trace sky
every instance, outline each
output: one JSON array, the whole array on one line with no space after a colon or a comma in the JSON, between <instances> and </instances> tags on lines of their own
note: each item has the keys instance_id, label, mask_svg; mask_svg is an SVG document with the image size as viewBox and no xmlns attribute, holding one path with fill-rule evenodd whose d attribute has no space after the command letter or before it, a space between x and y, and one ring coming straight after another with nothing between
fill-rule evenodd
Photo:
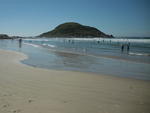
<instances>
[{"instance_id":1,"label":"sky","mask_svg":"<svg viewBox=\"0 0 150 113\"><path fill-rule=\"evenodd\" d=\"M0 0L0 34L7 34L11 36L15 35L16 36L36 36L44 32L49 31L53 29L58 25L67 22L76 22L81 24L90 26L95 27L104 32L108 34L111 34L115 36L123 36L146 37L150 37L150 0Z\"/></svg>"}]
</instances>

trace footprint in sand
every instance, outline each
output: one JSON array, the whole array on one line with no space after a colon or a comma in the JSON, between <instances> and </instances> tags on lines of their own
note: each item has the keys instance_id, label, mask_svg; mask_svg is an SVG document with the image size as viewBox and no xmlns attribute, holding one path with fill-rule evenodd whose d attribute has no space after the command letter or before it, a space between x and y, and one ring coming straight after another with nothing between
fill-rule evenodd
<instances>
[{"instance_id":1,"label":"footprint in sand","mask_svg":"<svg viewBox=\"0 0 150 113\"><path fill-rule=\"evenodd\" d=\"M68 101L64 100L63 103L68 103Z\"/></svg>"},{"instance_id":2,"label":"footprint in sand","mask_svg":"<svg viewBox=\"0 0 150 113\"><path fill-rule=\"evenodd\" d=\"M33 100L29 99L28 102L29 103L33 102Z\"/></svg>"},{"instance_id":3,"label":"footprint in sand","mask_svg":"<svg viewBox=\"0 0 150 113\"><path fill-rule=\"evenodd\" d=\"M12 96L12 94L5 94L3 95L4 97L8 96Z\"/></svg>"},{"instance_id":4,"label":"footprint in sand","mask_svg":"<svg viewBox=\"0 0 150 113\"><path fill-rule=\"evenodd\" d=\"M6 104L1 107L5 108L9 107L9 104Z\"/></svg>"},{"instance_id":5,"label":"footprint in sand","mask_svg":"<svg viewBox=\"0 0 150 113\"><path fill-rule=\"evenodd\" d=\"M21 111L19 108L18 110L14 110L11 112L16 113L20 113Z\"/></svg>"}]
</instances>

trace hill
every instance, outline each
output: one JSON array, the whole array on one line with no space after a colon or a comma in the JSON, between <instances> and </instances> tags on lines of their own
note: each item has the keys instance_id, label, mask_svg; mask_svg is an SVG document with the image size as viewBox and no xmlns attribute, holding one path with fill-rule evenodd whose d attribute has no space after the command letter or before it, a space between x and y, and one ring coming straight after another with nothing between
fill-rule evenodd
<instances>
[{"instance_id":1,"label":"hill","mask_svg":"<svg viewBox=\"0 0 150 113\"><path fill-rule=\"evenodd\" d=\"M11 39L11 37L7 36L9 35L4 34L0 34L0 39Z\"/></svg>"},{"instance_id":2,"label":"hill","mask_svg":"<svg viewBox=\"0 0 150 113\"><path fill-rule=\"evenodd\" d=\"M88 26L82 25L78 23L72 22L67 22L69 23L65 23L58 26L53 30L42 34L38 36L41 37L88 37L86 38L91 37L109 37L107 38L113 37L112 35L108 35L102 32L96 28Z\"/></svg>"},{"instance_id":3,"label":"hill","mask_svg":"<svg viewBox=\"0 0 150 113\"><path fill-rule=\"evenodd\" d=\"M26 37L14 36L9 36L6 34L0 34L0 39L15 39L20 38L24 38Z\"/></svg>"}]
</instances>

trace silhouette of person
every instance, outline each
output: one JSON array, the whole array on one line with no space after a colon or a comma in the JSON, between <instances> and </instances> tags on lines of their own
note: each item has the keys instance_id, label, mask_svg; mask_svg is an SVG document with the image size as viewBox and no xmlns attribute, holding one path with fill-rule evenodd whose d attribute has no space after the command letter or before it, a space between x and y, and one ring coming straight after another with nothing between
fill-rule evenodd
<instances>
[{"instance_id":1,"label":"silhouette of person","mask_svg":"<svg viewBox=\"0 0 150 113\"><path fill-rule=\"evenodd\" d=\"M121 50L123 53L124 49L124 45L121 46Z\"/></svg>"},{"instance_id":2,"label":"silhouette of person","mask_svg":"<svg viewBox=\"0 0 150 113\"><path fill-rule=\"evenodd\" d=\"M23 47L22 46L22 39L20 37L19 42L19 48Z\"/></svg>"},{"instance_id":3,"label":"silhouette of person","mask_svg":"<svg viewBox=\"0 0 150 113\"><path fill-rule=\"evenodd\" d=\"M131 50L130 49L130 43L128 43L127 47L127 51Z\"/></svg>"}]
</instances>

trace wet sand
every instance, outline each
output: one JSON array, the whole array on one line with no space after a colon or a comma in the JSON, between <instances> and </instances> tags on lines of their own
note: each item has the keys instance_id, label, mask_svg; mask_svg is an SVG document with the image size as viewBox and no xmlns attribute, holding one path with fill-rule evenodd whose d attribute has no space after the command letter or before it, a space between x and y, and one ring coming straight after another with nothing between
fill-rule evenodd
<instances>
[{"instance_id":1,"label":"wet sand","mask_svg":"<svg viewBox=\"0 0 150 113\"><path fill-rule=\"evenodd\" d=\"M20 63L20 60L26 59L28 57L22 53L14 52L10 51L0 50L0 113L149 113L150 109L150 82L148 81L140 80L110 76L102 75L98 75L90 73L75 72L69 71L61 71L42 69L28 66Z\"/></svg>"}]
</instances>

